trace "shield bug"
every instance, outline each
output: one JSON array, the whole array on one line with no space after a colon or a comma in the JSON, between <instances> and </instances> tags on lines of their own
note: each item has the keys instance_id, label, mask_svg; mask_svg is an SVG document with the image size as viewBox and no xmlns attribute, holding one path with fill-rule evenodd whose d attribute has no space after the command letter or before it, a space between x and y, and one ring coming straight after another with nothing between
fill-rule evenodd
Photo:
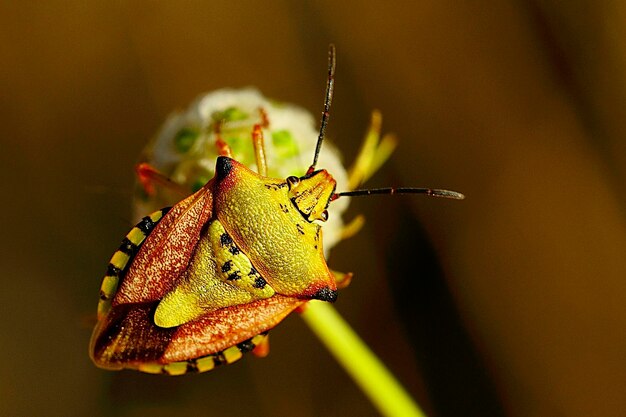
<instances>
[{"instance_id":1,"label":"shield bug","mask_svg":"<svg viewBox=\"0 0 626 417\"><path fill-rule=\"evenodd\" d=\"M145 217L128 233L111 259L101 286L97 323L90 342L90 356L97 366L107 369L136 369L144 372L177 375L211 370L219 365L233 363L249 350L261 355L267 351L267 332L309 299L335 302L338 286L348 285L350 274L333 273L327 266L323 249L321 223L328 221L328 205L342 196L403 193L419 193L442 197L460 199L462 195L452 191L422 188L391 188L335 192L336 181L328 171L317 168L333 95L335 66L335 49L331 44L324 106L312 164L304 174L280 179L268 177L263 132L263 127L269 123L264 112L260 112L260 121L249 134L253 146L257 172L234 159L231 147L221 136L223 125L237 119L237 113L229 108L220 113L213 124L218 154L214 176L196 191L170 208L158 210ZM138 168L139 178L147 192L152 192L155 182L184 195L187 190L148 165L142 164ZM351 183L360 183L379 165L374 154L376 147L366 146L359 159ZM181 135L179 140L182 149L189 148L188 136Z\"/></svg>"}]
</instances>

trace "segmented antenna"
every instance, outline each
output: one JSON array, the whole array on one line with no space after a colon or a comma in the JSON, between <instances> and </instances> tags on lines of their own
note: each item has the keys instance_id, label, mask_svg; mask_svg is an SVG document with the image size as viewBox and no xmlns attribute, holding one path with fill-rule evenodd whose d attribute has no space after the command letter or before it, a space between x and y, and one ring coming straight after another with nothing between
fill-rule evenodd
<instances>
[{"instance_id":1,"label":"segmented antenna","mask_svg":"<svg viewBox=\"0 0 626 417\"><path fill-rule=\"evenodd\" d=\"M441 189L421 188L379 188L377 189L368 189L348 191L344 192L334 193L331 199L332 201L342 196L359 196L374 195L389 194L387 195L396 194L424 194L429 196L461 200L465 198L465 196L459 192Z\"/></svg>"},{"instance_id":2,"label":"segmented antenna","mask_svg":"<svg viewBox=\"0 0 626 417\"><path fill-rule=\"evenodd\" d=\"M307 171L307 175L313 173L317 164L320 151L325 135L326 128L329 118L329 112L333 96L336 61L336 53L334 44L329 44L329 54L328 76L324 104L324 108L322 115L320 126L320 131L317 142L313 162Z\"/></svg>"}]
</instances>

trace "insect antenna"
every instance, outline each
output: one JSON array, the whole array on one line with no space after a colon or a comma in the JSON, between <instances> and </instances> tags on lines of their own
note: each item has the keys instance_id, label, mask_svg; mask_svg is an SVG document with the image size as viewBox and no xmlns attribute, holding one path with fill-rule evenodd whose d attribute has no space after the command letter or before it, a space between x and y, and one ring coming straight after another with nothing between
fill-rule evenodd
<instances>
[{"instance_id":1,"label":"insect antenna","mask_svg":"<svg viewBox=\"0 0 626 417\"><path fill-rule=\"evenodd\" d=\"M379 195L388 194L386 195L397 194L424 194L429 196L452 199L461 200L465 198L465 196L459 192L441 189L423 188L395 188L391 187L389 188L365 189L334 193L330 200L332 201L342 196L348 196L352 197L356 196Z\"/></svg>"},{"instance_id":2,"label":"insect antenna","mask_svg":"<svg viewBox=\"0 0 626 417\"><path fill-rule=\"evenodd\" d=\"M330 44L328 54L329 58L328 73L328 77L325 96L324 105L320 126L320 130L316 146L313 163L309 168L307 172L307 176L314 172L317 164L320 151L325 135L326 128L329 118L329 112L331 105L333 96L336 61L336 53L334 44Z\"/></svg>"}]
</instances>

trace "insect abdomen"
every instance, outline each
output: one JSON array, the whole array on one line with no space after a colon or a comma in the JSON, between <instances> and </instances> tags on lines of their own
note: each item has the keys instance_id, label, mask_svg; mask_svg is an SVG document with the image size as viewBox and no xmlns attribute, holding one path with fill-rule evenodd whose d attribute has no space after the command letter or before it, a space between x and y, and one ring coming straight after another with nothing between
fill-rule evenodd
<instances>
[{"instance_id":1,"label":"insect abdomen","mask_svg":"<svg viewBox=\"0 0 626 417\"><path fill-rule=\"evenodd\" d=\"M113 255L109 263L105 277L103 279L100 290L100 299L97 311L99 321L110 311L111 305L111 301L117 293L121 279L137 253L141 245L157 224L170 209L169 207L157 211L143 218L126 236L123 240L119 248Z\"/></svg>"},{"instance_id":2,"label":"insect abdomen","mask_svg":"<svg viewBox=\"0 0 626 417\"><path fill-rule=\"evenodd\" d=\"M168 364L152 363L148 363L140 364L136 369L140 371L153 374L166 374L174 376L183 375L189 373L200 373L210 371L221 365L228 365L237 361L246 353L250 352L257 346L263 342L267 336L267 332L265 332L218 352L202 357L185 361L173 362Z\"/></svg>"}]
</instances>

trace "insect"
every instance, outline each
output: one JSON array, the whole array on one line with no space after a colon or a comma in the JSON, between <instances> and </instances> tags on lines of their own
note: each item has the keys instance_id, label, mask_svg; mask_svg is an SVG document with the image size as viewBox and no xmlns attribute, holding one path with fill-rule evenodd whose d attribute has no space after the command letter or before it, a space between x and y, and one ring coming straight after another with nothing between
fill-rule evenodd
<instances>
[{"instance_id":1,"label":"insect","mask_svg":"<svg viewBox=\"0 0 626 417\"><path fill-rule=\"evenodd\" d=\"M312 164L304 175L278 179L268 177L262 124L255 125L251 133L258 173L231 158L229 146L221 139L216 140L220 155L216 161L215 176L197 191L172 207L159 210L145 217L128 233L111 259L101 286L97 323L90 342L90 356L97 366L107 369L135 369L140 371L173 375L209 371L222 364L231 364L250 351L262 356L268 351L267 333L288 315L310 299L335 302L338 287L346 286L351 276L332 272L326 264L322 244L322 223L328 219L328 206L339 197L378 194L412 193L459 199L464 197L453 191L424 188L390 188L336 192L336 180L324 169L317 169L318 158L325 135L334 88L335 49L332 44L329 49L328 77L319 134ZM139 173L146 186L152 181L177 186L149 166L140 166Z\"/></svg>"}]
</instances>

